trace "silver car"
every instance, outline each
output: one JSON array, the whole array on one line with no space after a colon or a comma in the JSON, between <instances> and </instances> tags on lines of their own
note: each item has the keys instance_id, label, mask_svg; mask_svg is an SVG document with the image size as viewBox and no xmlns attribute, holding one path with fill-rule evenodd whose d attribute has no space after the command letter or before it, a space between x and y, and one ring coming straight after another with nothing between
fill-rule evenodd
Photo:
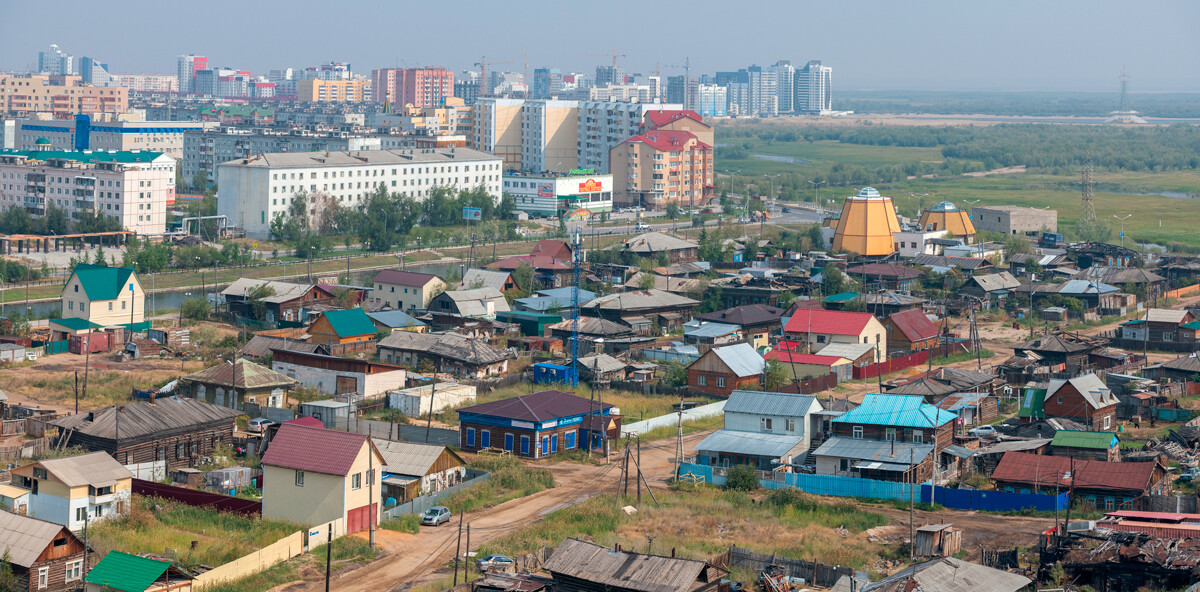
<instances>
[{"instance_id":1,"label":"silver car","mask_svg":"<svg viewBox=\"0 0 1200 592\"><path fill-rule=\"evenodd\" d=\"M451 512L447 507L441 506L436 506L426 511L423 515L421 521L421 525L432 526L437 526L443 523L449 522L451 518Z\"/></svg>"}]
</instances>

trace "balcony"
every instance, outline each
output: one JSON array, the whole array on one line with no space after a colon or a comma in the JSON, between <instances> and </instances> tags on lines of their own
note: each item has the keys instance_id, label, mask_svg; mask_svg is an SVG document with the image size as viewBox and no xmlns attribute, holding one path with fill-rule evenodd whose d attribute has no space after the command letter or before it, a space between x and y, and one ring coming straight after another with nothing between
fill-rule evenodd
<instances>
[{"instance_id":1,"label":"balcony","mask_svg":"<svg viewBox=\"0 0 1200 592\"><path fill-rule=\"evenodd\" d=\"M103 495L93 495L89 494L88 501L90 505L99 505L112 503L116 498L116 494L111 492Z\"/></svg>"}]
</instances>

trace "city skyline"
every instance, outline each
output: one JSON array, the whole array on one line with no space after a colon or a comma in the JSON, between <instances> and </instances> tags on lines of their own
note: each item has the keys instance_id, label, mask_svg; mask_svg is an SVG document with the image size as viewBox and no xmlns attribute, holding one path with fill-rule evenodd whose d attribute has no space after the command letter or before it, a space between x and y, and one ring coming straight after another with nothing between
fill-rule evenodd
<instances>
[{"instance_id":1,"label":"city skyline","mask_svg":"<svg viewBox=\"0 0 1200 592\"><path fill-rule=\"evenodd\" d=\"M798 65L815 58L837 68L836 85L843 90L1113 91L1122 65L1129 69L1135 92L1200 91L1200 42L1187 28L1200 20L1200 5L1167 0L1142 5L1144 12L1172 18L1111 19L1122 6L1114 2L1007 3L1004 11L991 7L932 2L917 5L865 2L851 6L775 4L718 18L719 4L703 2L662 4L653 8L682 31L706 32L708 41L679 44L677 36L648 35L629 25L629 11L646 12L641 5L627 2L609 3L601 13L586 13L543 2L525 3L519 13L494 4L466 0L458 11L472 16L454 21L456 43L446 43L446 30L396 28L396 34L331 37L329 43L314 42L310 35L278 35L282 30L310 31L314 22L386 23L390 14L401 24L411 13L395 3L365 2L336 8L307 0L272 6L216 3L210 14L239 14L217 26L181 28L173 23L192 18L175 9L110 11L94 5L67 0L61 25L50 34L35 27L16 27L0 40L0 71L36 70L38 54L54 43L68 53L109 64L111 73L174 73L177 54L207 55L210 66L248 69L258 76L277 68L310 66L333 61L350 63L356 73L368 76L374 68L441 65L460 73L485 56L501 70L523 71L523 49L531 71L544 65L582 74L612 63L601 54L617 50L619 67L629 73L680 75L688 58L693 76L789 60ZM0 11L17 22L36 16L33 5L9 5ZM592 39L579 35L578 26L582 23L607 34ZM138 30L137 36L112 36L113 29ZM754 44L738 43L739 31L753 39ZM262 23L270 23L271 36L262 35Z\"/></svg>"}]
</instances>

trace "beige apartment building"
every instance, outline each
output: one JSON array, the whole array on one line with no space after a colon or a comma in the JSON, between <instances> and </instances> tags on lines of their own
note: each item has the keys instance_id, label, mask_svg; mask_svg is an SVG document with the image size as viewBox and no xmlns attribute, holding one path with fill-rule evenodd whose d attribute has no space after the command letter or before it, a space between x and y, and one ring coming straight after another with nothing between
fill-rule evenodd
<instances>
[{"instance_id":1,"label":"beige apartment building","mask_svg":"<svg viewBox=\"0 0 1200 592\"><path fill-rule=\"evenodd\" d=\"M502 159L505 170L522 170L522 143L523 99L491 98L480 99L473 107L472 149L492 154Z\"/></svg>"},{"instance_id":2,"label":"beige apartment building","mask_svg":"<svg viewBox=\"0 0 1200 592\"><path fill-rule=\"evenodd\" d=\"M52 113L59 117L85 113L122 113L127 110L129 89L121 87L98 87L82 84L80 76L62 75L43 75L34 74L22 76L0 76L0 112L13 114Z\"/></svg>"},{"instance_id":3,"label":"beige apartment building","mask_svg":"<svg viewBox=\"0 0 1200 592\"><path fill-rule=\"evenodd\" d=\"M521 169L527 171L565 173L577 167L578 141L578 125L579 103L574 100L526 100L522 113L522 148Z\"/></svg>"},{"instance_id":4,"label":"beige apartment building","mask_svg":"<svg viewBox=\"0 0 1200 592\"><path fill-rule=\"evenodd\" d=\"M614 207L638 205L654 210L664 210L670 201L684 207L703 205L712 194L714 147L701 141L691 132L680 130L663 130L655 129L628 139L610 150L610 161L614 185Z\"/></svg>"},{"instance_id":5,"label":"beige apartment building","mask_svg":"<svg viewBox=\"0 0 1200 592\"><path fill-rule=\"evenodd\" d=\"M365 79L357 79L347 80L343 79L333 80L310 79L299 81L297 85L297 100L313 102L364 102L364 92L369 81Z\"/></svg>"}]
</instances>

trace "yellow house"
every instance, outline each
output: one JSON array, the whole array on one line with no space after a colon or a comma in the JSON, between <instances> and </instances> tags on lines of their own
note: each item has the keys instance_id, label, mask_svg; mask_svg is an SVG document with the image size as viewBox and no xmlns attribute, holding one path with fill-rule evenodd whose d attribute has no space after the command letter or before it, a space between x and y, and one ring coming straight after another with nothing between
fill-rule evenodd
<instances>
[{"instance_id":1,"label":"yellow house","mask_svg":"<svg viewBox=\"0 0 1200 592\"><path fill-rule=\"evenodd\" d=\"M130 267L110 267L85 264L78 264L68 280L62 293L61 314L62 319L82 319L100 326L122 325L144 322L145 306L145 294L134 269Z\"/></svg>"},{"instance_id":2,"label":"yellow house","mask_svg":"<svg viewBox=\"0 0 1200 592\"><path fill-rule=\"evenodd\" d=\"M105 452L94 452L71 457L40 461L12 469L12 486L29 491L26 514L35 518L63 525L73 531L81 531L87 522L93 522L127 512L133 474Z\"/></svg>"},{"instance_id":3,"label":"yellow house","mask_svg":"<svg viewBox=\"0 0 1200 592\"><path fill-rule=\"evenodd\" d=\"M446 283L436 275L390 269L378 272L372 280L373 288L371 298L379 300L396 310L407 311L426 308L433 297L447 288Z\"/></svg>"},{"instance_id":4,"label":"yellow house","mask_svg":"<svg viewBox=\"0 0 1200 592\"><path fill-rule=\"evenodd\" d=\"M272 440L261 462L264 473L262 517L266 519L286 520L314 527L344 519L344 531L348 534L367 529L372 522L379 524L378 500L381 496L383 457L366 435L284 423Z\"/></svg>"}]
</instances>

